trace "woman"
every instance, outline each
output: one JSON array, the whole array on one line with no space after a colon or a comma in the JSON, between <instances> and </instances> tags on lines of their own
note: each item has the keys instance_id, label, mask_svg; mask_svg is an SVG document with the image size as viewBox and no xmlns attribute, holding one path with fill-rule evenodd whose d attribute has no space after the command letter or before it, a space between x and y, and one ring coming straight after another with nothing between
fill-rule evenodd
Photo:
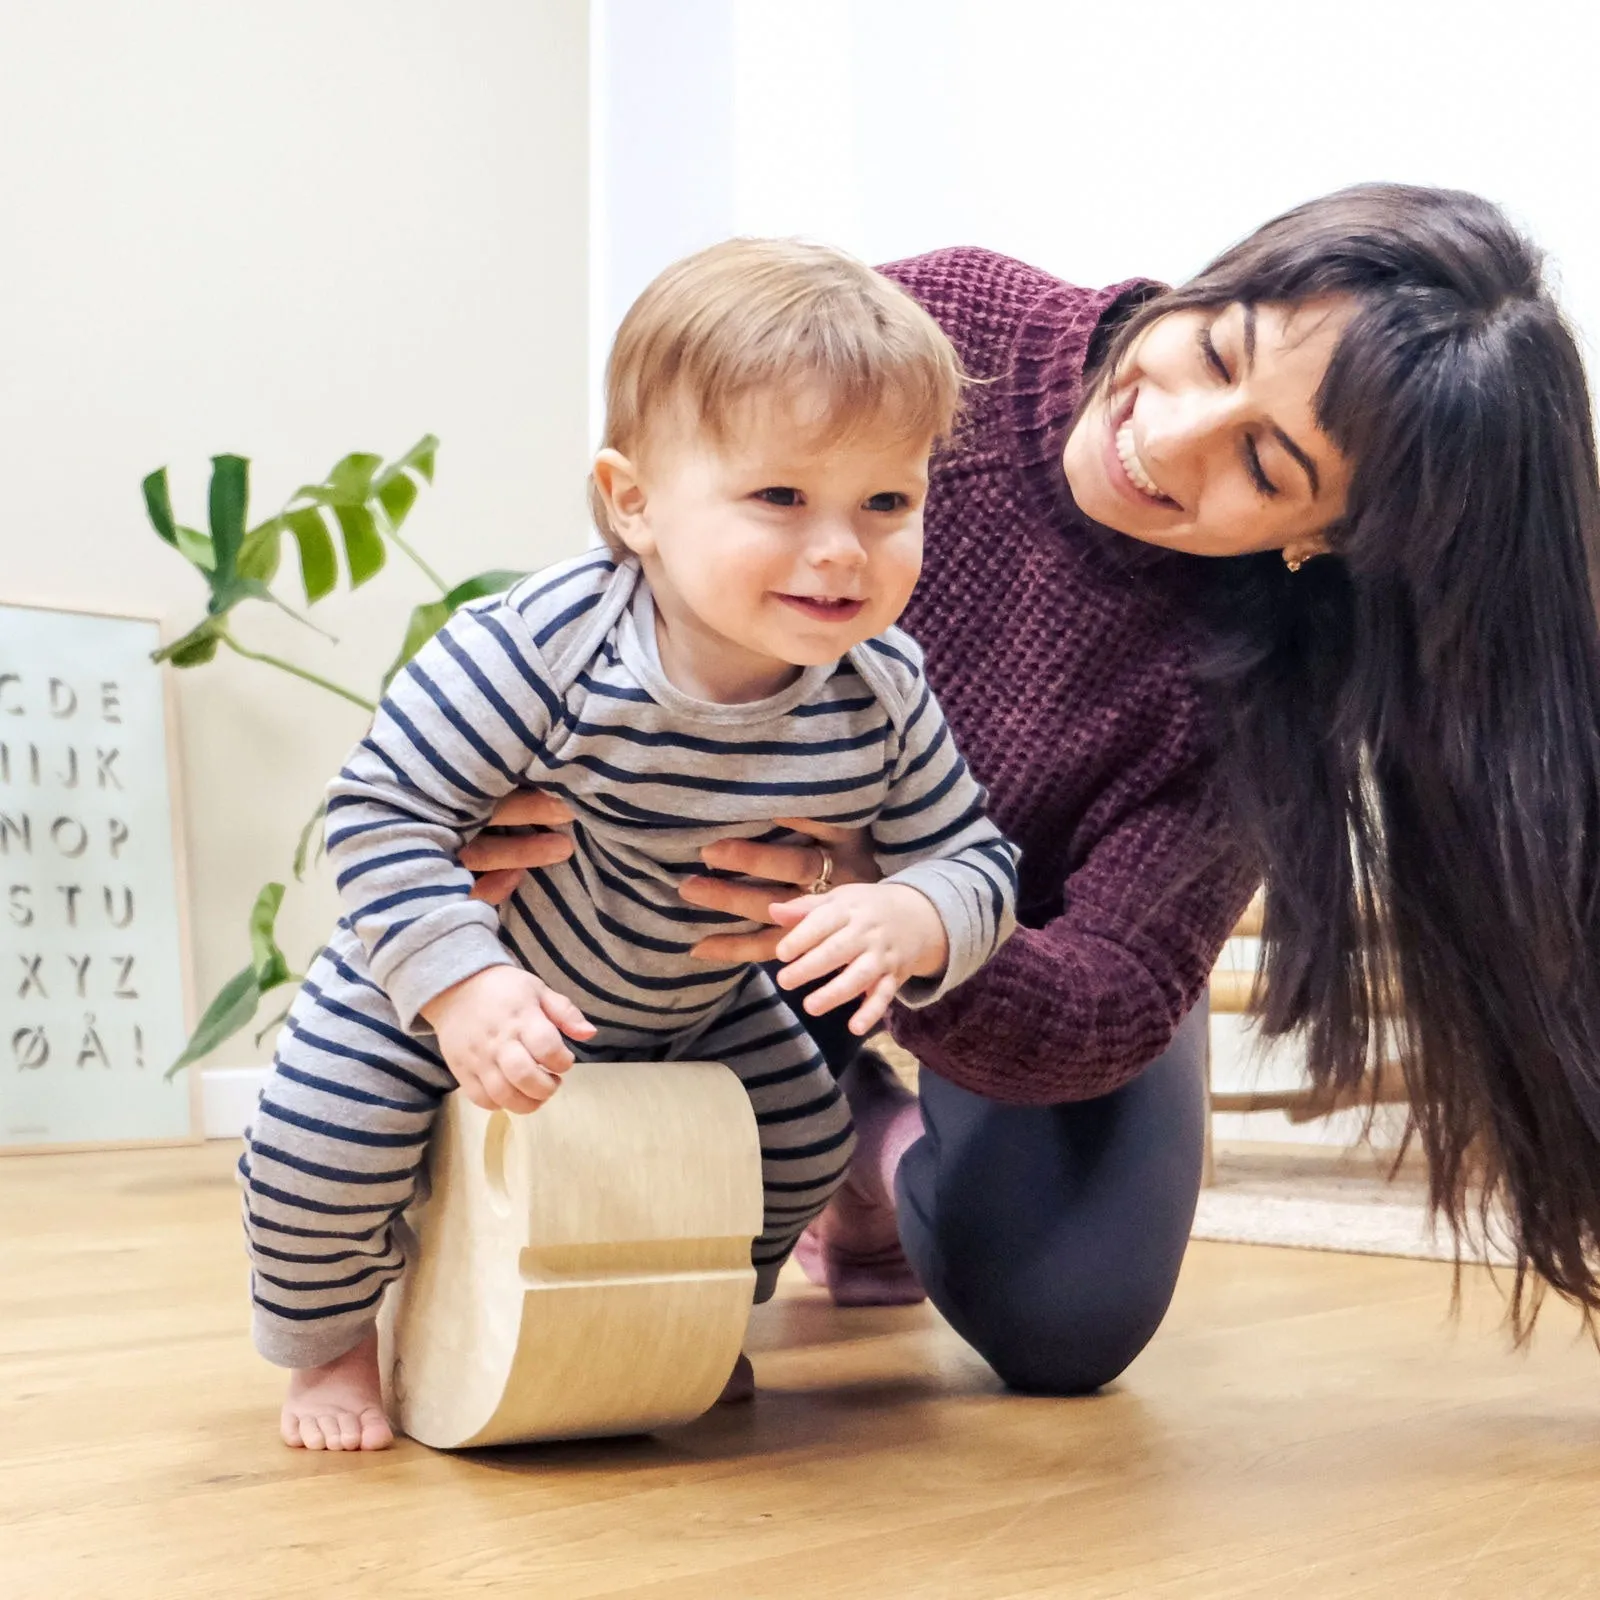
<instances>
[{"instance_id":1,"label":"woman","mask_svg":"<svg viewBox=\"0 0 1600 1600\"><path fill-rule=\"evenodd\" d=\"M1526 1329L1543 1282L1589 1309L1599 1305L1600 1151L1600 635L1596 615L1600 502L1587 388L1572 338L1540 280L1539 258L1496 208L1468 194L1370 185L1312 202L1268 224L1176 291L1142 283L1091 293L982 250L943 251L886 269L940 320L975 379L962 435L940 461L928 502L926 568L905 625L920 642L948 720L1004 831L1023 848L1021 930L990 967L935 1008L894 1016L895 1036L923 1062L920 1119L878 1062L827 1030L863 1135L852 1182L809 1244L807 1267L854 1303L928 1295L1009 1384L1029 1390L1084 1393L1116 1377L1152 1336L1170 1301L1198 1194L1204 1117L1204 983L1253 883L1266 882L1261 1005L1268 1034L1303 1030L1316 1083L1353 1085L1381 1047L1399 1053L1439 1205L1459 1225L1467 1203L1467 1155L1505 1206L1517 1263L1513 1326ZM768 922L770 902L819 877L819 851L726 843L685 895L692 903ZM480 839L475 868L533 867L565 853L561 838ZM859 840L818 828L837 881L874 875ZM706 940L707 956L771 959L776 932ZM560 824L560 807L530 795L505 819Z\"/></svg>"}]
</instances>

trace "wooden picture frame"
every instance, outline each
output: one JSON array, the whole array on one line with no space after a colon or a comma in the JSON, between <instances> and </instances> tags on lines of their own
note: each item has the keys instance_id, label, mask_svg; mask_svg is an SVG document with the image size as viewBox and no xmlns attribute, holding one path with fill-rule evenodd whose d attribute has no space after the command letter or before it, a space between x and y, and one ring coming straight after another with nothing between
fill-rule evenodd
<instances>
[{"instance_id":1,"label":"wooden picture frame","mask_svg":"<svg viewBox=\"0 0 1600 1600\"><path fill-rule=\"evenodd\" d=\"M0 1156L193 1144L203 1140L202 1081L197 1069L168 1084L163 1074L194 1025L195 1004L178 724L172 669L147 660L167 640L158 617L61 602L0 596L0 975ZM99 626L106 655L88 660L20 659L54 632L59 650L90 640ZM144 762L117 764L125 730L145 734ZM122 802L137 824L107 808L136 771L143 782ZM116 888L87 876L105 864L126 868ZM22 1091L18 1074L64 1069L69 1078L33 1079ZM83 813L60 803L63 789L84 792ZM126 682L96 674L109 660L127 670ZM136 905L147 905L152 925L135 934ZM125 934L120 951L109 951L107 925ZM80 743L78 729L94 725L103 738ZM76 886L60 883L65 866L86 879ZM65 1018L80 1011L83 1021L75 1040ZM161 750L151 748L151 726L159 727ZM134 865L141 838L153 848ZM59 738L82 709L86 720ZM106 922L92 926L100 901ZM90 803L98 786L105 803Z\"/></svg>"}]
</instances>

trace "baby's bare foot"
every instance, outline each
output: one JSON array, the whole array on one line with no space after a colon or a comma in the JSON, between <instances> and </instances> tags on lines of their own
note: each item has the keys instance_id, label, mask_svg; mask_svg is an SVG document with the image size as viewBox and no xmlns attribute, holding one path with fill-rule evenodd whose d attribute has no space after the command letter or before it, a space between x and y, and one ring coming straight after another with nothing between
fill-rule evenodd
<instances>
[{"instance_id":1,"label":"baby's bare foot","mask_svg":"<svg viewBox=\"0 0 1600 1600\"><path fill-rule=\"evenodd\" d=\"M382 1406L376 1331L334 1361L318 1368L294 1370L281 1415L281 1432L285 1443L291 1447L330 1451L383 1450L393 1443L393 1433Z\"/></svg>"}]
</instances>

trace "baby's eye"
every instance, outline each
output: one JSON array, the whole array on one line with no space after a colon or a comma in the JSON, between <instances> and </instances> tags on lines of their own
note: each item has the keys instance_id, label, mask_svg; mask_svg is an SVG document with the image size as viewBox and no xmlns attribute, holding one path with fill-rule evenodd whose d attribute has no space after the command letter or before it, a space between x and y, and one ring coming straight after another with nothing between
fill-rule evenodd
<instances>
[{"instance_id":1,"label":"baby's eye","mask_svg":"<svg viewBox=\"0 0 1600 1600\"><path fill-rule=\"evenodd\" d=\"M864 502L864 508L870 512L889 513L905 510L910 506L909 497L902 493L886 491L874 495Z\"/></svg>"},{"instance_id":2,"label":"baby's eye","mask_svg":"<svg viewBox=\"0 0 1600 1600\"><path fill-rule=\"evenodd\" d=\"M782 507L796 507L803 502L799 491L790 487L774 486L757 491L754 498L771 505Z\"/></svg>"}]
</instances>

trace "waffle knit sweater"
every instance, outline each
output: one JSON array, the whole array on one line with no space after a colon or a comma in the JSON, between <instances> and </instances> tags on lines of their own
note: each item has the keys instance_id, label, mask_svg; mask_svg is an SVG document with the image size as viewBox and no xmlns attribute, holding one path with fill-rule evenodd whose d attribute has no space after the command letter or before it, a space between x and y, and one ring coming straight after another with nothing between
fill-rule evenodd
<instances>
[{"instance_id":1,"label":"waffle knit sweater","mask_svg":"<svg viewBox=\"0 0 1600 1600\"><path fill-rule=\"evenodd\" d=\"M1017 261L977 248L951 248L884 268L938 320L975 378L960 435L936 461L927 508L924 574L901 624L925 650L926 671L973 773L990 790L990 816L1021 850L1019 930L986 969L928 1009L896 1008L891 1026L898 1041L946 1080L1000 1102L1037 1105L1094 1098L1125 1084L1161 1053L1196 1000L1253 886L1241 859L1217 843L1226 833L1215 797L1212 734L1193 676L1195 624L1184 603L1194 562L1092 524L1075 508L1060 462L1095 329L1150 291L1142 283L1085 291Z\"/></svg>"}]
</instances>

